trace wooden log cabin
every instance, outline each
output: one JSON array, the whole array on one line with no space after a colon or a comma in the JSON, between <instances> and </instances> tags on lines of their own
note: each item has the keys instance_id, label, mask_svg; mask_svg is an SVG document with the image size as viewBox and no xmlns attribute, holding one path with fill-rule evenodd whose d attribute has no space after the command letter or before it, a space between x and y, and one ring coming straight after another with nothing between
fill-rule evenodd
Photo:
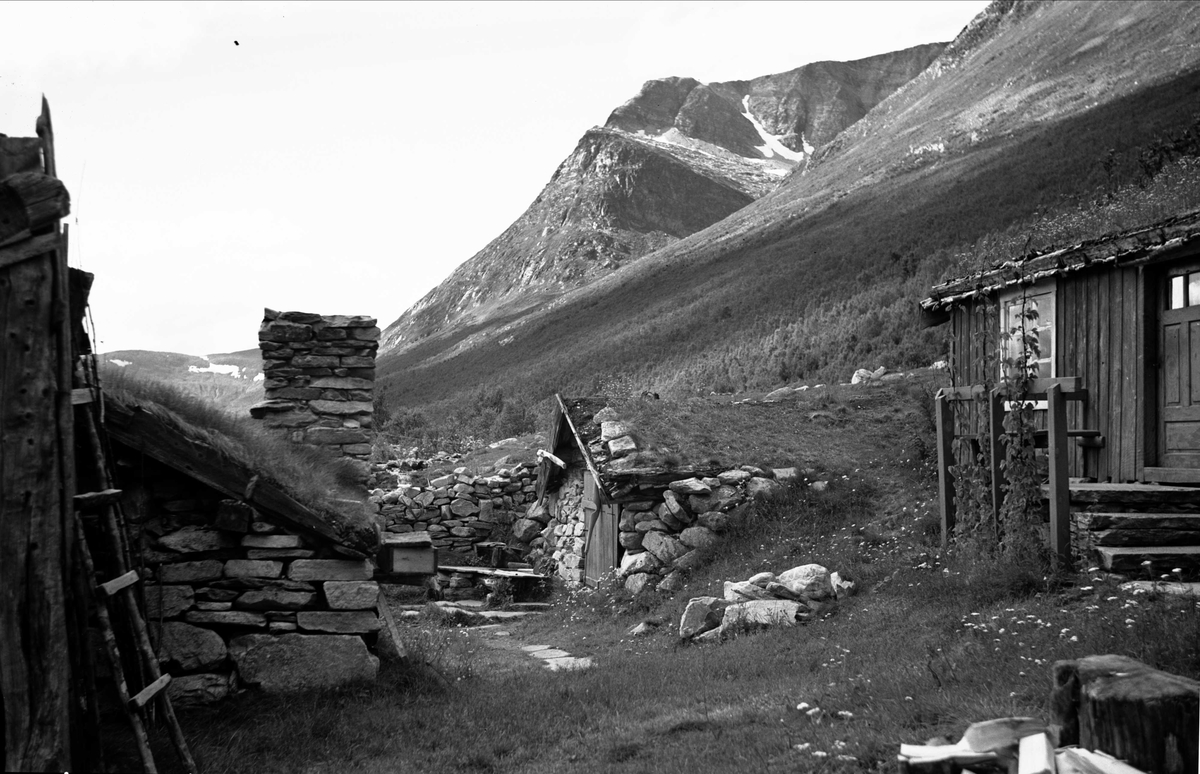
<instances>
[{"instance_id":1,"label":"wooden log cabin","mask_svg":"<svg viewBox=\"0 0 1200 774\"><path fill-rule=\"evenodd\" d=\"M953 533L956 511L950 466L987 444L995 461L1002 455L1002 421L1007 405L1001 370L1005 361L1023 357L1036 378L1028 398L1038 400L1038 445L1048 448L1050 540L1060 560L1096 561L1112 571L1135 573L1200 569L1200 515L1146 513L1170 502L1170 511L1200 510L1200 209L1144 227L1112 234L1073 246L1020 258L938 285L921 304L925 325L950 324L950 366L952 386L938 395L940 477L944 540ZM996 462L992 463L993 513L997 512L1005 488ZM1021 352L1021 338L1038 343Z\"/></svg>"}]
</instances>

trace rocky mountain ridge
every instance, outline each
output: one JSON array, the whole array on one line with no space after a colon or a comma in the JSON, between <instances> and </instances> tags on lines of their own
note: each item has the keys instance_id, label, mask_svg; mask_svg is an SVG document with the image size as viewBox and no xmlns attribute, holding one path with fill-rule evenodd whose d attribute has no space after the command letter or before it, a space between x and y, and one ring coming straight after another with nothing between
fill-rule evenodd
<instances>
[{"instance_id":1,"label":"rocky mountain ridge","mask_svg":"<svg viewBox=\"0 0 1200 774\"><path fill-rule=\"evenodd\" d=\"M526 212L504 232L384 330L381 354L435 343L442 359L476 342L482 329L495 334L516 319L645 255L714 224L771 191L815 150L932 62L946 44L935 43L850 62L821 62L747 81L702 84L690 77L649 80L637 95L613 111L604 127L589 129Z\"/></svg>"}]
</instances>

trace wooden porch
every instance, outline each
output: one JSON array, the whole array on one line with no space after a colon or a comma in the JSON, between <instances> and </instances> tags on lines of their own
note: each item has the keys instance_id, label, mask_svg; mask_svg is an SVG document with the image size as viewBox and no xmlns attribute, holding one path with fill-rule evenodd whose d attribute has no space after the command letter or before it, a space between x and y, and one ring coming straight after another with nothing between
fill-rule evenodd
<instances>
[{"instance_id":1,"label":"wooden porch","mask_svg":"<svg viewBox=\"0 0 1200 774\"><path fill-rule=\"evenodd\" d=\"M1035 432L1035 448L1046 448L1048 480L1041 488L1047 505L1050 547L1060 567L1071 567L1075 560L1127 575L1168 574L1177 569L1190 577L1200 576L1200 488L1146 483L1095 483L1069 477L1068 461L1072 443L1084 448L1103 449L1107 440L1097 429L1068 427L1068 415L1087 416L1086 410L1070 412L1067 405L1075 401L1085 408L1089 395L1079 376L1034 380L1022 400L1045 402L1045 429ZM999 511L1006 487L1001 465L1005 452L1003 421L1007 402L1015 397L1002 385L989 391L979 385L942 389L935 398L939 480L938 489L942 523L942 543L945 548L957 522L954 481L949 468L961 459L954 444L967 443L972 458L978 458L981 442L989 445L992 512L993 523L999 524ZM956 409L969 401L983 412L973 433L970 422L956 421Z\"/></svg>"}]
</instances>

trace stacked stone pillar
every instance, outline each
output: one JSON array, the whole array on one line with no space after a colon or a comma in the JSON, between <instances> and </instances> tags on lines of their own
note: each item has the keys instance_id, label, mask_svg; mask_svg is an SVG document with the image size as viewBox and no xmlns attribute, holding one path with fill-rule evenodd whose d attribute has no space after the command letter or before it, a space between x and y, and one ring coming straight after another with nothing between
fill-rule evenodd
<instances>
[{"instance_id":1,"label":"stacked stone pillar","mask_svg":"<svg viewBox=\"0 0 1200 774\"><path fill-rule=\"evenodd\" d=\"M367 430L372 426L375 361L380 332L375 318L363 316L329 316L300 312L278 312L266 308L259 335L263 361L265 400L250 409L251 415L262 420L269 426L283 429L292 441L326 448L335 454L367 461L372 450Z\"/></svg>"}]
</instances>

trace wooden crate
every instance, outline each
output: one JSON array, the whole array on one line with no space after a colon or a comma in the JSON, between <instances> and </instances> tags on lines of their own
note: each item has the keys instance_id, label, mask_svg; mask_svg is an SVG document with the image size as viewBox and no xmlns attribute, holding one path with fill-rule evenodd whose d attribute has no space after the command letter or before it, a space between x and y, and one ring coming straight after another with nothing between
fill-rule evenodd
<instances>
[{"instance_id":1,"label":"wooden crate","mask_svg":"<svg viewBox=\"0 0 1200 774\"><path fill-rule=\"evenodd\" d=\"M379 572L386 574L422 575L434 575L437 571L437 550L433 547L429 534L424 532L398 534L386 533L382 536L378 560Z\"/></svg>"}]
</instances>

